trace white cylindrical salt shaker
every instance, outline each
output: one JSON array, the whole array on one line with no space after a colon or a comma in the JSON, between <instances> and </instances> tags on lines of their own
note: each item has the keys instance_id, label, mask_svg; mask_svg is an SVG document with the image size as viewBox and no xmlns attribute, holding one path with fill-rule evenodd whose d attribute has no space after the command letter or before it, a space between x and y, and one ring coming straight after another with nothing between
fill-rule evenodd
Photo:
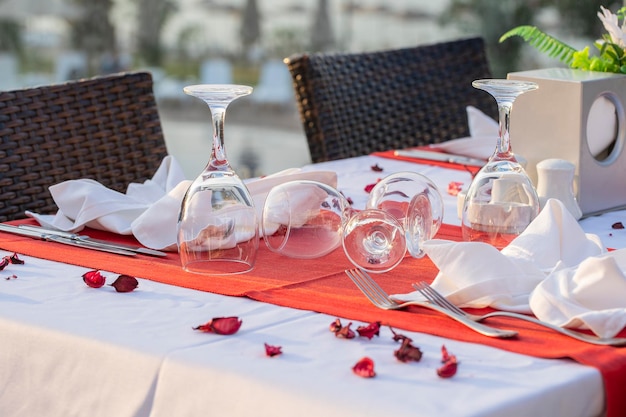
<instances>
[{"instance_id":1,"label":"white cylindrical salt shaker","mask_svg":"<svg viewBox=\"0 0 626 417\"><path fill-rule=\"evenodd\" d=\"M579 220L582 216L582 212L577 202L573 189L574 181L575 165L568 161L560 159L547 159L540 162L536 165L538 177L537 186L537 192L542 209L545 205L546 201L550 198L554 198L560 200L566 207L575 219Z\"/></svg>"}]
</instances>

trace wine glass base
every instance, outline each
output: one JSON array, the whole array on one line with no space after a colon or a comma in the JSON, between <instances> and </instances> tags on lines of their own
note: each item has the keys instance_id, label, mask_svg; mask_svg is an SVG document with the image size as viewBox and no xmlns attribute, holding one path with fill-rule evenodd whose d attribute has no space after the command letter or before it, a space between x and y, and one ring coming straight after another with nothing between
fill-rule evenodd
<instances>
[{"instance_id":1,"label":"wine glass base","mask_svg":"<svg viewBox=\"0 0 626 417\"><path fill-rule=\"evenodd\" d=\"M246 273L251 271L254 266L246 262L231 260L219 260L216 259L212 260L198 260L189 262L183 265L183 269L188 272L205 275L229 275Z\"/></svg>"}]
</instances>

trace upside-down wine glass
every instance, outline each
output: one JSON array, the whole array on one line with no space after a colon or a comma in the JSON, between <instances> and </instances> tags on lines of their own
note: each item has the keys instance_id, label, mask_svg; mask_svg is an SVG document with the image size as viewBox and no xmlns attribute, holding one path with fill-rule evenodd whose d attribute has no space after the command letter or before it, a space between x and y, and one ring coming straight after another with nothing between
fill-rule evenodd
<instances>
[{"instance_id":1,"label":"upside-down wine glass","mask_svg":"<svg viewBox=\"0 0 626 417\"><path fill-rule=\"evenodd\" d=\"M532 82L500 79L475 80L472 84L475 88L484 90L493 96L497 103L499 115L499 133L495 150L486 164L475 176L467 192L464 202L462 216L462 231L464 240L486 242L498 248L503 248L526 229L539 212L540 208L539 200L532 182L512 152L510 136L510 117L513 103L520 94L537 89L537 84Z\"/></svg>"},{"instance_id":2,"label":"upside-down wine glass","mask_svg":"<svg viewBox=\"0 0 626 417\"><path fill-rule=\"evenodd\" d=\"M317 258L325 255L342 245L347 258L356 266L369 272L380 273L389 271L401 262L407 250L415 257L422 257L421 245L423 241L432 237L439 227L443 210L440 194L432 182L422 175L410 173L397 173L389 176L380 181L372 191L365 211L353 209L342 194L331 186L313 181L291 181L275 187L268 193L264 205L261 226L264 240L270 250L294 258Z\"/></svg>"},{"instance_id":3,"label":"upside-down wine glass","mask_svg":"<svg viewBox=\"0 0 626 417\"><path fill-rule=\"evenodd\" d=\"M184 196L179 217L177 242L182 265L186 271L212 275L235 274L249 271L254 267L259 243L259 235L256 214L251 196L247 188L229 164L224 146L224 127L226 108L233 100L251 93L252 87L237 85L204 85L184 86L185 93L203 100L210 108L213 124L213 140L210 158L205 168L193 182Z\"/></svg>"}]
</instances>

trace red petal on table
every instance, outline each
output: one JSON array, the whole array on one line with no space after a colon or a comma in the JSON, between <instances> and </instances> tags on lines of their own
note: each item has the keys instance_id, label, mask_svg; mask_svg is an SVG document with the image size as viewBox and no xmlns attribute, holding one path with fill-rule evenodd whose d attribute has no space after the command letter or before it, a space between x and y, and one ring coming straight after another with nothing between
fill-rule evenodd
<instances>
[{"instance_id":1,"label":"red petal on table","mask_svg":"<svg viewBox=\"0 0 626 417\"><path fill-rule=\"evenodd\" d=\"M340 330L341 330L342 326L341 322L339 318L337 318L330 324L329 328L331 332L336 333Z\"/></svg>"},{"instance_id":2,"label":"red petal on table","mask_svg":"<svg viewBox=\"0 0 626 417\"><path fill-rule=\"evenodd\" d=\"M282 354L282 348L279 346L273 346L266 343L265 342L265 347L266 355L270 357L271 357Z\"/></svg>"},{"instance_id":3,"label":"red petal on table","mask_svg":"<svg viewBox=\"0 0 626 417\"><path fill-rule=\"evenodd\" d=\"M463 182L451 181L448 185L447 189L447 193L452 196L456 196L461 192L463 184Z\"/></svg>"},{"instance_id":4,"label":"red petal on table","mask_svg":"<svg viewBox=\"0 0 626 417\"><path fill-rule=\"evenodd\" d=\"M136 278L129 275L121 275L110 285L114 287L117 292L130 292L134 290L138 286L138 282Z\"/></svg>"},{"instance_id":5,"label":"red petal on table","mask_svg":"<svg viewBox=\"0 0 626 417\"><path fill-rule=\"evenodd\" d=\"M624 229L624 226L622 222L617 222L613 224L612 223L612 228L615 229Z\"/></svg>"},{"instance_id":6,"label":"red petal on table","mask_svg":"<svg viewBox=\"0 0 626 417\"><path fill-rule=\"evenodd\" d=\"M18 253L13 253L9 258L10 263L15 264L23 264L26 262L20 259L19 260Z\"/></svg>"},{"instance_id":7,"label":"red petal on table","mask_svg":"<svg viewBox=\"0 0 626 417\"><path fill-rule=\"evenodd\" d=\"M451 355L449 354L444 344L441 348L442 358L441 362L444 363L449 362L447 361L451 360Z\"/></svg>"},{"instance_id":8,"label":"red petal on table","mask_svg":"<svg viewBox=\"0 0 626 417\"><path fill-rule=\"evenodd\" d=\"M217 317L202 325L193 328L194 330L198 330L204 332L208 332L217 334L222 335L231 335L237 332L241 326L242 322L238 317Z\"/></svg>"},{"instance_id":9,"label":"red petal on table","mask_svg":"<svg viewBox=\"0 0 626 417\"><path fill-rule=\"evenodd\" d=\"M422 352L419 348L412 345L411 340L407 338L402 341L402 345L398 350L394 351L394 356L399 360L403 362L416 361L420 361L422 356Z\"/></svg>"},{"instance_id":10,"label":"red petal on table","mask_svg":"<svg viewBox=\"0 0 626 417\"><path fill-rule=\"evenodd\" d=\"M377 172L382 172L383 170L382 166L381 168L377 163L375 165L371 166L371 170Z\"/></svg>"},{"instance_id":11,"label":"red petal on table","mask_svg":"<svg viewBox=\"0 0 626 417\"><path fill-rule=\"evenodd\" d=\"M455 355L450 355L448 360L439 368L437 370L437 375L442 378L449 378L455 375L457 371L458 364Z\"/></svg>"},{"instance_id":12,"label":"red petal on table","mask_svg":"<svg viewBox=\"0 0 626 417\"><path fill-rule=\"evenodd\" d=\"M366 337L371 340L374 336L379 336L379 332L381 324L380 322L373 322L366 326L360 326L357 328L357 332L359 336Z\"/></svg>"},{"instance_id":13,"label":"red petal on table","mask_svg":"<svg viewBox=\"0 0 626 417\"><path fill-rule=\"evenodd\" d=\"M349 327L353 324L350 322L348 325L343 327L336 332L335 331L335 336L339 338L352 339L356 337L356 333Z\"/></svg>"},{"instance_id":14,"label":"red petal on table","mask_svg":"<svg viewBox=\"0 0 626 417\"><path fill-rule=\"evenodd\" d=\"M7 255L0 260L0 270L2 270L7 266L10 264L10 259Z\"/></svg>"},{"instance_id":15,"label":"red petal on table","mask_svg":"<svg viewBox=\"0 0 626 417\"><path fill-rule=\"evenodd\" d=\"M83 280L88 287L96 288L100 288L105 284L106 278L102 276L100 272L96 270L91 270L93 271L89 271L82 275Z\"/></svg>"},{"instance_id":16,"label":"red petal on table","mask_svg":"<svg viewBox=\"0 0 626 417\"><path fill-rule=\"evenodd\" d=\"M356 363L352 368L354 373L359 376L366 378L370 378L375 376L376 374L374 370L374 363L372 359L368 357L364 357Z\"/></svg>"}]
</instances>

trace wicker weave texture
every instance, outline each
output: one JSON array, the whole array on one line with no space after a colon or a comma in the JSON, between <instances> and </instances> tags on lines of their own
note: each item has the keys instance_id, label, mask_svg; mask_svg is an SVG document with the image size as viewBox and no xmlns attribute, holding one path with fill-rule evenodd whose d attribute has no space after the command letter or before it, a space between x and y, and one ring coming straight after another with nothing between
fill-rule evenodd
<instances>
[{"instance_id":1,"label":"wicker weave texture","mask_svg":"<svg viewBox=\"0 0 626 417\"><path fill-rule=\"evenodd\" d=\"M124 193L129 183L143 181L153 176L167 152L152 87L152 77L148 72L117 74L28 89L0 92L0 221L23 218L25 209L42 213L54 213L57 209L48 190L50 186L70 179L89 178Z\"/></svg>"},{"instance_id":2,"label":"wicker weave texture","mask_svg":"<svg viewBox=\"0 0 626 417\"><path fill-rule=\"evenodd\" d=\"M339 159L367 154L373 152L436 143L468 135L466 105L472 105L493 116L497 114L496 102L490 95L471 86L472 80L491 77L483 38L471 38L409 48L354 54L298 54L284 59L292 76L298 106L313 162Z\"/></svg>"}]
</instances>

